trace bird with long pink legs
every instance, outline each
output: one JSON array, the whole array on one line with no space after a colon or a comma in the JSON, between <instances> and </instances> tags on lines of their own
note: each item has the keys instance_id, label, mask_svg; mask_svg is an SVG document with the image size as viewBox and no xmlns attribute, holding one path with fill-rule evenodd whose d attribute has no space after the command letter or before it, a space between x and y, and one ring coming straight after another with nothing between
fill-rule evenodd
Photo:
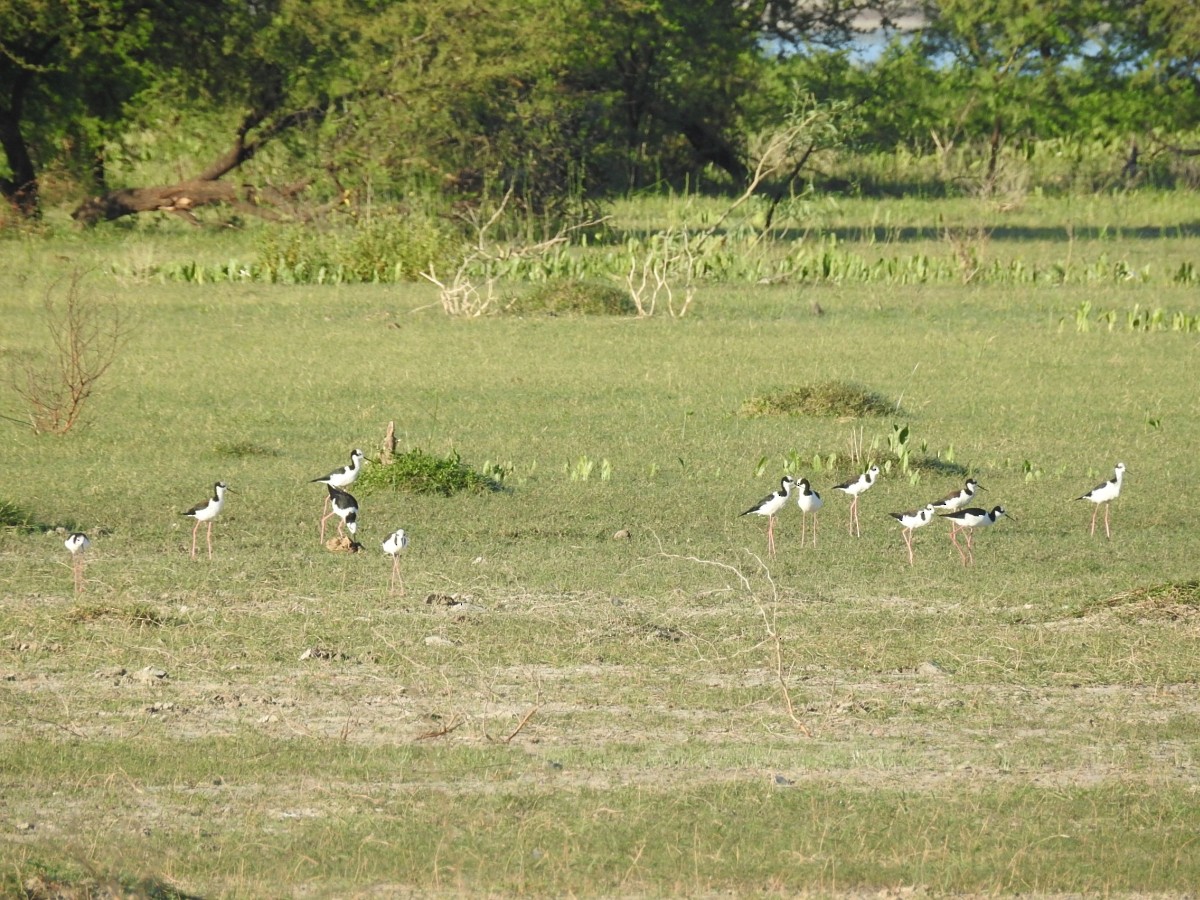
<instances>
[{"instance_id":1,"label":"bird with long pink legs","mask_svg":"<svg viewBox=\"0 0 1200 900\"><path fill-rule=\"evenodd\" d=\"M322 538L324 534L325 520L334 515L338 516L338 537L344 537L343 524L349 532L352 542L357 530L357 517L359 509L357 500L350 494L331 485L327 485L332 510L321 520Z\"/></svg>"},{"instance_id":2,"label":"bird with long pink legs","mask_svg":"<svg viewBox=\"0 0 1200 900\"><path fill-rule=\"evenodd\" d=\"M756 515L768 518L768 554L773 557L776 555L774 535L774 529L776 516L785 506L789 498L795 481L789 474L781 479L780 488L765 497L753 506L739 515Z\"/></svg>"},{"instance_id":3,"label":"bird with long pink legs","mask_svg":"<svg viewBox=\"0 0 1200 900\"><path fill-rule=\"evenodd\" d=\"M403 580L400 576L400 553L409 546L409 538L404 529L398 529L388 536L381 545L384 552L392 557L393 562L391 578L389 582L389 594L394 592L395 584L399 581L401 597L405 594L405 590Z\"/></svg>"},{"instance_id":4,"label":"bird with long pink legs","mask_svg":"<svg viewBox=\"0 0 1200 900\"><path fill-rule=\"evenodd\" d=\"M978 490L985 490L975 478L967 478L963 488L949 493L942 498L933 502L934 509L941 512L953 512L967 507ZM957 532L958 526L952 523L951 530L952 539Z\"/></svg>"},{"instance_id":5,"label":"bird with long pink legs","mask_svg":"<svg viewBox=\"0 0 1200 900\"><path fill-rule=\"evenodd\" d=\"M823 501L819 493L814 490L807 478L802 478L795 484L798 488L796 497L798 506L802 513L801 547L805 544L806 538L807 520L810 513L812 516L812 525L813 531L812 544L815 549L817 542L817 513L823 505Z\"/></svg>"},{"instance_id":6,"label":"bird with long pink legs","mask_svg":"<svg viewBox=\"0 0 1200 900\"><path fill-rule=\"evenodd\" d=\"M334 470L328 474L311 480L310 483L321 483L334 488L342 489L351 486L360 475L365 457L362 450L356 448L351 452L349 465L344 466ZM324 500L322 515L320 540L324 543L324 523L329 517L327 513L331 497L327 494Z\"/></svg>"},{"instance_id":7,"label":"bird with long pink legs","mask_svg":"<svg viewBox=\"0 0 1200 900\"><path fill-rule=\"evenodd\" d=\"M973 537L976 529L985 528L995 524L999 518L1005 516L1016 521L1015 517L1011 516L1000 506L995 506L990 512L980 508L967 508L940 516L949 519L957 528L951 532L951 539L959 553L965 566L973 563ZM966 530L966 550L957 542L956 534Z\"/></svg>"},{"instance_id":8,"label":"bird with long pink legs","mask_svg":"<svg viewBox=\"0 0 1200 900\"><path fill-rule=\"evenodd\" d=\"M1111 538L1111 534L1109 522L1109 506L1119 495L1121 490L1126 467L1123 462L1119 462L1115 468L1113 477L1080 496L1074 500L1088 500L1094 504L1093 513L1089 534L1094 535L1097 515L1102 505L1105 511L1104 522L1106 537Z\"/></svg>"},{"instance_id":9,"label":"bird with long pink legs","mask_svg":"<svg viewBox=\"0 0 1200 900\"><path fill-rule=\"evenodd\" d=\"M834 486L834 489L844 492L853 498L851 504L849 530L852 535L861 536L861 531L858 513L858 502L860 495L872 487L876 482L880 473L879 465L872 464L868 470L855 478Z\"/></svg>"},{"instance_id":10,"label":"bird with long pink legs","mask_svg":"<svg viewBox=\"0 0 1200 900\"><path fill-rule=\"evenodd\" d=\"M85 583L83 574L84 560L84 554L90 545L90 541L86 534L81 532L75 532L70 534L64 542L64 546L71 553L74 578L75 595L83 593Z\"/></svg>"},{"instance_id":11,"label":"bird with long pink legs","mask_svg":"<svg viewBox=\"0 0 1200 900\"><path fill-rule=\"evenodd\" d=\"M913 540L913 533L916 529L927 525L934 516L934 504L930 503L921 509L903 512L889 513L888 515L897 520L903 527L904 540L906 544L910 566L914 565Z\"/></svg>"},{"instance_id":12,"label":"bird with long pink legs","mask_svg":"<svg viewBox=\"0 0 1200 900\"><path fill-rule=\"evenodd\" d=\"M229 490L225 482L217 482L214 486L214 493L212 497L201 503L194 506L182 513L183 516L194 518L196 524L193 531L191 550L191 558L196 558L197 533L201 523L207 523L207 546L208 556L211 560L213 554L212 545L212 522L223 510L225 494Z\"/></svg>"}]
</instances>

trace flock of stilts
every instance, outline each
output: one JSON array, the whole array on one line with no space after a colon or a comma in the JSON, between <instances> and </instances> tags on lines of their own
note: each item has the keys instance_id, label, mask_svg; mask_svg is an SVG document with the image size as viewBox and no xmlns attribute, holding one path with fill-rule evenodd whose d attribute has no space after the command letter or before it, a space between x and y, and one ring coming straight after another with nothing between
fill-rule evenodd
<instances>
[{"instance_id":1,"label":"flock of stilts","mask_svg":"<svg viewBox=\"0 0 1200 900\"><path fill-rule=\"evenodd\" d=\"M324 543L326 523L331 516L338 516L338 537L345 538L345 530L349 532L351 545L357 532L358 501L344 489L353 484L360 474L365 457L362 449L353 449L349 464L309 482L326 484L327 494L320 524L320 540ZM185 511L181 515L195 519L190 555L195 560L197 552L198 530L205 523L208 558L213 556L212 523L223 510L225 497L232 490L222 481L214 484L213 496ZM409 538L404 529L396 529L381 544L381 548L393 561L389 592L394 592L398 582L401 595L405 589L400 574L400 554L409 545ZM73 532L63 543L72 555L76 594L83 590L83 557L91 542L85 533Z\"/></svg>"},{"instance_id":2,"label":"flock of stilts","mask_svg":"<svg viewBox=\"0 0 1200 900\"><path fill-rule=\"evenodd\" d=\"M902 527L910 565L914 563L913 534L915 530L928 524L936 517L947 518L951 524L950 538L960 555L964 566L973 563L973 538L976 530L995 524L1002 517L1015 518L998 505L989 510L969 505L977 492L984 489L975 478L968 478L962 488L915 510L889 513ZM776 554L774 531L776 517L786 506L793 493L802 514L801 545L805 545L809 514L812 515L812 541L815 548L817 539L817 512L824 503L807 478L796 479L788 474L782 478L778 489L741 514L762 516L768 519L767 543L770 557ZM1104 506L1104 523L1106 536L1111 537L1109 518L1109 504L1119 496L1126 467L1123 463L1117 463L1113 477L1074 499L1090 501L1094 504L1090 532L1094 536L1098 511ZM832 487L851 496L849 531L852 535L861 536L858 508L859 497L876 483L880 474L879 466L873 464L862 475ZM965 532L965 548L957 539L960 532Z\"/></svg>"},{"instance_id":3,"label":"flock of stilts","mask_svg":"<svg viewBox=\"0 0 1200 900\"><path fill-rule=\"evenodd\" d=\"M950 537L965 566L973 563L973 532L994 524L1002 517L1015 518L998 505L989 510L968 505L982 487L975 478L968 478L962 488L916 510L889 513L902 527L910 565L914 564L913 533L939 516L951 522ZM779 488L740 515L759 515L768 518L768 555L776 555L774 528L777 515L785 508L794 491L802 515L801 546L807 541L808 516L812 515L812 544L817 544L817 513L824 503L807 478L782 477ZM320 524L320 540L324 543L326 522L332 515L338 517L338 537L349 531L351 544L357 532L358 501L345 490L357 480L365 458L361 449L353 449L349 464L309 482L326 484L327 494ZM181 513L195 520L190 555L196 558L199 525L206 524L207 556L212 557L212 523L222 511L228 487L223 481L215 483L213 496ZM1119 496L1126 467L1118 462L1112 478L1074 499L1094 503L1090 532L1094 536L1098 511L1103 506L1105 533L1110 538L1109 504ZM876 483L881 471L876 464L859 476L832 487L851 497L849 528L852 535L861 536L858 508L859 497ZM398 582L401 595L405 591L400 572L400 555L410 542L404 529L396 529L381 544L382 551L393 559L388 592L394 592ZM72 557L76 594L84 588L83 559L91 541L84 532L73 532L63 542ZM965 531L965 547L956 538Z\"/></svg>"}]
</instances>

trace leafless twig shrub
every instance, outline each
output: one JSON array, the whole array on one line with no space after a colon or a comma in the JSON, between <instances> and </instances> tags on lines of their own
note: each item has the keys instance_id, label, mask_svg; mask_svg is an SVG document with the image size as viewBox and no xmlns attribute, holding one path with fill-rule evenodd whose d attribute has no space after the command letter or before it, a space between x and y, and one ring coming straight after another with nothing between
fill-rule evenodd
<instances>
[{"instance_id":1,"label":"leafless twig shrub","mask_svg":"<svg viewBox=\"0 0 1200 900\"><path fill-rule=\"evenodd\" d=\"M76 425L100 378L108 371L127 341L130 327L111 300L99 298L83 290L83 273L77 270L69 276L54 283L48 288L43 302L44 318L51 344L50 350L39 359L25 364L11 374L13 389L25 406L31 428L37 433L66 434Z\"/></svg>"}]
</instances>

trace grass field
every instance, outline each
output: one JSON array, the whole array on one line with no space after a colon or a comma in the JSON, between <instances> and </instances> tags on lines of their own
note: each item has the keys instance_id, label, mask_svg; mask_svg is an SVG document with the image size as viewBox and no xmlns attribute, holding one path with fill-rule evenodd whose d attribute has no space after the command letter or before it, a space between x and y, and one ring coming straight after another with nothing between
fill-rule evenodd
<instances>
[{"instance_id":1,"label":"grass field","mask_svg":"<svg viewBox=\"0 0 1200 900\"><path fill-rule=\"evenodd\" d=\"M113 299L134 323L129 341L74 432L58 438L2 422L0 494L39 527L0 529L0 895L111 888L157 896L821 894L1181 894L1200 884L1200 693L1195 674L1200 615L1200 524L1187 512L1200 502L1200 334L1075 327L1078 308L1200 313L1198 288L1164 279L1088 286L707 285L684 320L583 317L448 319L428 286L166 285L120 274L123 264L230 256L239 238L148 227L123 233L0 242L0 363L19 366L46 344L41 304L53 279L84 267L86 292ZM331 554L317 542L321 486L310 484L360 446L373 456L390 420L401 446L506 468L505 490L445 497L359 492L362 554ZM1003 252L1061 259L1064 221L1080 223L1071 252L1173 267L1200 256L1187 202L1166 197L1134 210L1040 208ZM914 567L889 512L915 507L959 485L969 472L1014 516L977 536L975 566L963 567L942 521L917 532ZM749 397L832 380L859 383L891 401L894 415L865 419L743 416ZM799 546L799 510L780 516L777 558L766 557L765 521L739 515L790 470L808 476L825 497L817 548ZM847 534L848 499L828 488L859 471L850 447L861 428L866 461L885 458L894 425L938 464L886 475L861 501L862 538ZM189 559L191 521L180 516L223 478L235 492L214 527L215 559ZM1118 460L1129 466L1110 541L1087 533L1091 505L1071 500L1110 475ZM936 228L937 211L898 205L822 223L851 233L878 218ZM389 596L382 537L401 525L410 533L404 596ZM91 534L84 595L77 597L58 526ZM0 413L21 419L20 404L8 393Z\"/></svg>"}]
</instances>

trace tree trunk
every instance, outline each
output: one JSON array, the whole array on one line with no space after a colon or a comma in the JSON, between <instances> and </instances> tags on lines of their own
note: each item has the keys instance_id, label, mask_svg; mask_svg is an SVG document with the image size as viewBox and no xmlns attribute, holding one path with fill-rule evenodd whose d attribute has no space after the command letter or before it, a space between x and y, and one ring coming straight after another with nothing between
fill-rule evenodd
<instances>
[{"instance_id":1,"label":"tree trunk","mask_svg":"<svg viewBox=\"0 0 1200 900\"><path fill-rule=\"evenodd\" d=\"M234 203L240 201L235 186L224 182L194 180L174 185L116 190L86 200L73 211L72 216L76 221L89 226L139 213L153 211L173 212L195 222L191 211L197 207L214 203Z\"/></svg>"},{"instance_id":2,"label":"tree trunk","mask_svg":"<svg viewBox=\"0 0 1200 900\"><path fill-rule=\"evenodd\" d=\"M22 216L33 217L39 214L39 185L35 169L23 136L21 132L19 115L5 110L0 112L0 144L12 174L12 178L0 178L0 192Z\"/></svg>"},{"instance_id":3,"label":"tree trunk","mask_svg":"<svg viewBox=\"0 0 1200 900\"><path fill-rule=\"evenodd\" d=\"M266 123L269 111L261 109L252 111L245 116L231 147L195 178L172 185L117 190L85 200L71 213L74 220L88 226L148 211L172 212L196 224L192 210L201 206L218 203L230 204L243 211L271 218L279 217L270 207L273 202L295 198L308 184L302 183L275 190L260 191L250 185L234 186L219 179L254 157L265 144L285 131L307 124L321 122L334 101L327 99L313 106L282 115ZM252 129L261 129L253 139L247 136Z\"/></svg>"},{"instance_id":4,"label":"tree trunk","mask_svg":"<svg viewBox=\"0 0 1200 900\"><path fill-rule=\"evenodd\" d=\"M726 171L738 185L744 185L749 181L750 171L730 142L715 129L705 123L693 119L681 123L681 132L701 159Z\"/></svg>"}]
</instances>

